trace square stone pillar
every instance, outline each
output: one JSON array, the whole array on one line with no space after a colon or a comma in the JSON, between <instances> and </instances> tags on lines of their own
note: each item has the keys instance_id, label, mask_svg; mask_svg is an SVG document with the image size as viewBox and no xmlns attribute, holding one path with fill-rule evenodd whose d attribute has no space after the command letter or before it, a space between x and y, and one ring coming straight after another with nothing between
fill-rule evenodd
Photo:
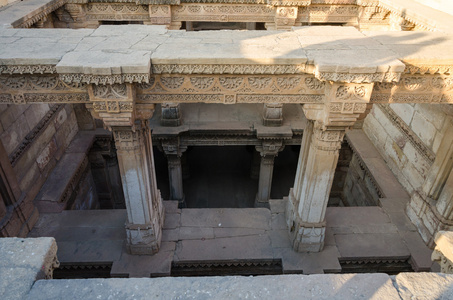
<instances>
[{"instance_id":1,"label":"square stone pillar","mask_svg":"<svg viewBox=\"0 0 453 300\"><path fill-rule=\"evenodd\" d=\"M183 191L183 178L181 157L186 149L186 147L181 147L178 138L174 138L168 140L162 141L162 148L167 158L168 166L169 179L170 191L170 200L177 200L180 208L186 207L185 198Z\"/></svg>"},{"instance_id":2,"label":"square stone pillar","mask_svg":"<svg viewBox=\"0 0 453 300\"><path fill-rule=\"evenodd\" d=\"M322 250L324 241L325 231L325 213L334 176L340 150L345 131L343 130L323 130L318 122L309 126L311 131L303 141L299 160L301 164L296 175L296 181L290 195L289 205L293 216L289 222L290 234L294 249L299 252L317 252Z\"/></svg>"},{"instance_id":3,"label":"square stone pillar","mask_svg":"<svg viewBox=\"0 0 453 300\"><path fill-rule=\"evenodd\" d=\"M273 171L274 163L274 159L278 154L279 151L283 150L284 146L281 140L279 141L275 141L269 142L267 141L263 142L262 146L257 146L256 149L261 155L258 189L257 194L255 200L255 207L269 207L269 200L271 191Z\"/></svg>"},{"instance_id":4,"label":"square stone pillar","mask_svg":"<svg viewBox=\"0 0 453 300\"><path fill-rule=\"evenodd\" d=\"M160 191L157 189L152 149L151 132L145 121L134 127L112 127L115 139L115 143L116 147L127 211L127 222L126 226L127 238L127 249L129 253L142 255L147 254L153 254L158 252L160 246L164 216L163 206Z\"/></svg>"},{"instance_id":5,"label":"square stone pillar","mask_svg":"<svg viewBox=\"0 0 453 300\"><path fill-rule=\"evenodd\" d=\"M325 214L341 147L346 129L354 125L359 116L365 112L371 95L373 84L344 84L330 83L326 85L326 104L305 104L303 108L307 120L307 124L304 130L294 187L290 190L288 204L286 212L287 223L293 248L299 252L318 252L323 249L326 223Z\"/></svg>"}]
</instances>

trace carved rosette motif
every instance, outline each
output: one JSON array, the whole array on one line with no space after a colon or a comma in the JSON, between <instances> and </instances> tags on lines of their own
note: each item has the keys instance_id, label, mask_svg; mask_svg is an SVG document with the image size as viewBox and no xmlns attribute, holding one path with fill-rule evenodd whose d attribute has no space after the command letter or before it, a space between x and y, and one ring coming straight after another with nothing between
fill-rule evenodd
<instances>
[{"instance_id":1,"label":"carved rosette motif","mask_svg":"<svg viewBox=\"0 0 453 300\"><path fill-rule=\"evenodd\" d=\"M45 74L41 75L36 75L12 75L0 76L0 90L4 93L0 97L0 103L10 103L19 104L43 102L44 103L84 103L88 102L87 87L83 84L68 84L59 80L58 76Z\"/></svg>"},{"instance_id":2,"label":"carved rosette motif","mask_svg":"<svg viewBox=\"0 0 453 300\"><path fill-rule=\"evenodd\" d=\"M368 104L370 100L373 84L328 84L326 91L326 95L327 101L326 105L327 109L325 118L325 122L342 126L349 126L353 124L360 114L365 113Z\"/></svg>"},{"instance_id":3,"label":"carved rosette motif","mask_svg":"<svg viewBox=\"0 0 453 300\"><path fill-rule=\"evenodd\" d=\"M274 22L275 8L267 5L243 4L209 4L182 4L172 9L172 21L206 21L229 22Z\"/></svg>"},{"instance_id":4,"label":"carved rosette motif","mask_svg":"<svg viewBox=\"0 0 453 300\"><path fill-rule=\"evenodd\" d=\"M299 7L299 14L296 22L308 22L315 23L319 22L324 23L328 22L343 23L357 23L359 12L358 6L352 5L311 5L309 6Z\"/></svg>"},{"instance_id":5,"label":"carved rosette motif","mask_svg":"<svg viewBox=\"0 0 453 300\"><path fill-rule=\"evenodd\" d=\"M324 83L309 75L256 75L226 76L216 75L193 75L189 76L175 75L155 75L150 81L150 83L144 83L137 85L137 99L138 103L155 103L178 102L189 103L194 102L217 103L233 104L234 103L319 103L323 101Z\"/></svg>"},{"instance_id":6,"label":"carved rosette motif","mask_svg":"<svg viewBox=\"0 0 453 300\"><path fill-rule=\"evenodd\" d=\"M415 102L420 103L453 103L452 99L453 91L453 76L447 75L432 75L404 74L401 79L400 82L392 84L386 83L376 83L371 100L372 103L411 103Z\"/></svg>"},{"instance_id":7,"label":"carved rosette motif","mask_svg":"<svg viewBox=\"0 0 453 300\"><path fill-rule=\"evenodd\" d=\"M115 113L126 112L131 113L134 111L133 94L133 87L129 84L115 84L111 85L91 85L89 89L90 98L92 99L92 106L95 112L99 113L100 112Z\"/></svg>"}]
</instances>

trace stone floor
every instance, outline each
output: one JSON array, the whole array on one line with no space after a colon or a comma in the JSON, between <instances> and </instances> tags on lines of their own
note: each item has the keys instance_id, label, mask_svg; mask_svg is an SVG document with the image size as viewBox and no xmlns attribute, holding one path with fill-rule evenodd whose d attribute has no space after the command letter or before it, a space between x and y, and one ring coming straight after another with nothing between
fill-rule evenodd
<instances>
[{"instance_id":1,"label":"stone floor","mask_svg":"<svg viewBox=\"0 0 453 300\"><path fill-rule=\"evenodd\" d=\"M161 248L158 254L151 256L132 256L125 252L125 210L65 211L60 214L43 214L29 237L52 236L56 238L58 246L58 256L61 263L113 263L111 273L112 277L147 277L170 276L172 262L197 262L282 259L283 273L317 274L342 272L339 260L361 259L366 260L397 260L411 257L412 265L420 271L429 271L432 265L430 258L431 252L423 243L415 229L405 217L392 222L390 215L395 208L386 201L384 207L356 207L352 208L336 207L328 208L326 216L328 225L325 247L321 253L297 253L292 250L287 233L284 214L285 200L271 200L270 210L265 208L226 209L177 209L177 202L165 201L166 215Z\"/></svg>"}]
</instances>

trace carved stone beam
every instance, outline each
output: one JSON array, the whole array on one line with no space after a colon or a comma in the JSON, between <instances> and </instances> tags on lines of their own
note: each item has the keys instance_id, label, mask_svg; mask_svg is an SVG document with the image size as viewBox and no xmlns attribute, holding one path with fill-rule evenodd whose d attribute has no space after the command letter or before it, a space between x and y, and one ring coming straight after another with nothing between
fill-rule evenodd
<instances>
[{"instance_id":1,"label":"carved stone beam","mask_svg":"<svg viewBox=\"0 0 453 300\"><path fill-rule=\"evenodd\" d=\"M304 104L303 109L307 119L307 125L304 132L294 186L290 193L286 215L292 244L294 249L299 252L318 252L323 249L326 223L325 222L325 213L341 146L346 129L353 126L358 117L365 112L370 97L373 84L360 85L354 84L343 84L329 83L326 87L326 104Z\"/></svg>"}]
</instances>

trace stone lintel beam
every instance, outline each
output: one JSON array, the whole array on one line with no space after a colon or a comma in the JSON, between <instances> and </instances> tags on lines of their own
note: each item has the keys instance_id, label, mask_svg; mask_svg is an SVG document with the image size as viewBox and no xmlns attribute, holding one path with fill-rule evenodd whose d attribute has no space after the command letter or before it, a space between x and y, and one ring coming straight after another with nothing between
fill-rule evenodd
<instances>
[{"instance_id":1,"label":"stone lintel beam","mask_svg":"<svg viewBox=\"0 0 453 300\"><path fill-rule=\"evenodd\" d=\"M373 84L345 84L329 83L326 87L326 104L305 104L303 108L307 119L307 125L303 137L294 186L290 191L287 212L287 222L293 247L297 252L318 252L323 249L325 233L325 213L341 146L346 129L353 126L358 117L365 112L371 95Z\"/></svg>"}]
</instances>

